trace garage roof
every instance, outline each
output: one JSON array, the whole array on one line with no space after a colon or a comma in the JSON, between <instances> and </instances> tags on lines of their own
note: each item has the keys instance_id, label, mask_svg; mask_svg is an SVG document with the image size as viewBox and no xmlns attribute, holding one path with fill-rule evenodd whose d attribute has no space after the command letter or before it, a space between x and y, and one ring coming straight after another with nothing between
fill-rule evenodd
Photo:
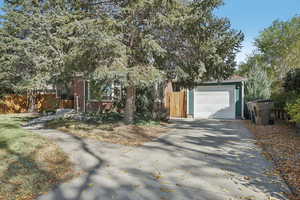
<instances>
[{"instance_id":1,"label":"garage roof","mask_svg":"<svg viewBox=\"0 0 300 200\"><path fill-rule=\"evenodd\" d=\"M198 82L201 84L205 84L220 83L238 83L242 82L247 81L247 78L242 77L238 75L234 75L229 78L225 80L215 80L203 82Z\"/></svg>"}]
</instances>

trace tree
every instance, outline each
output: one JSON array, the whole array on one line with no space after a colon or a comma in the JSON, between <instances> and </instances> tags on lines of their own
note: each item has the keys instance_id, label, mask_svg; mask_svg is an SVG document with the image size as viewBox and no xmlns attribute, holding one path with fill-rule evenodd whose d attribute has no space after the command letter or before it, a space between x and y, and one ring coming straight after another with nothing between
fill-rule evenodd
<instances>
[{"instance_id":1,"label":"tree","mask_svg":"<svg viewBox=\"0 0 300 200\"><path fill-rule=\"evenodd\" d=\"M221 0L200 0L189 2L184 2L177 0L130 0L116 1L112 0L102 1L75 1L45 0L43 1L7 1L7 9L1 30L5 38L10 38L11 40L0 39L0 43L18 43L20 48L20 55L15 58L27 63L26 69L34 69L27 77L37 77L41 79L28 79L33 83L47 82L56 74L62 77L70 77L70 73L81 72L88 78L92 73L95 78L117 79L126 86L126 98L125 119L126 123L132 123L135 109L136 88L142 85L153 85L156 81L174 78L183 85L192 87L196 80L222 79L231 75L235 65L234 58L243 38L242 33L231 30L229 20L217 18L213 14L213 10L222 4ZM14 69L20 68L20 61L12 63L11 54L16 51L15 46L11 46L12 50L3 50L6 66L10 66ZM27 55L27 60L21 54Z\"/></svg>"},{"instance_id":2,"label":"tree","mask_svg":"<svg viewBox=\"0 0 300 200\"><path fill-rule=\"evenodd\" d=\"M265 61L269 63L272 69L273 77L283 79L288 71L300 67L299 53L300 41L300 16L296 16L291 19L287 21L280 21L278 20L274 21L272 25L264 30L259 36L256 40L255 44L258 48L265 58Z\"/></svg>"},{"instance_id":3,"label":"tree","mask_svg":"<svg viewBox=\"0 0 300 200\"><path fill-rule=\"evenodd\" d=\"M284 87L286 92L295 92L300 94L300 69L295 69L290 71L289 71L286 76L284 80Z\"/></svg>"},{"instance_id":4,"label":"tree","mask_svg":"<svg viewBox=\"0 0 300 200\"><path fill-rule=\"evenodd\" d=\"M192 86L196 80L218 79L225 78L231 75L234 69L235 64L234 59L235 54L238 49L243 38L242 34L232 30L229 21L225 19L218 19L213 14L213 10L223 3L219 0L207 1L195 1L191 3L184 3L180 1L172 0L153 0L149 1L141 0L136 1L128 1L118 6L120 12L114 17L116 24L120 24L120 28L117 32L123 36L123 45L126 46L126 57L128 61L126 67L127 87L126 114L125 118L128 123L132 123L135 106L135 88L141 84L150 84L162 78L166 78L172 75L183 85Z\"/></svg>"},{"instance_id":5,"label":"tree","mask_svg":"<svg viewBox=\"0 0 300 200\"><path fill-rule=\"evenodd\" d=\"M272 83L268 76L267 72L260 66L256 64L255 66L251 68L251 69L247 75L248 79L245 85L245 93L246 93L245 97L246 101L250 101L260 99L269 99L271 96L271 89Z\"/></svg>"},{"instance_id":6,"label":"tree","mask_svg":"<svg viewBox=\"0 0 300 200\"><path fill-rule=\"evenodd\" d=\"M280 107L290 96L284 91L284 82L287 75L289 71L294 71L298 68L300 68L300 59L299 55L300 43L300 16L296 16L291 19L287 21L281 21L277 20L273 22L271 26L262 31L258 38L256 39L255 44L258 50L252 54L247 60L246 62L241 64L237 72L238 74L246 76L252 79L253 75L251 71L256 68L259 71L263 71L263 74L267 73L267 75L263 75L267 79L266 82L272 82L271 88L272 98L280 103ZM261 89L264 94L266 87L262 86ZM281 96L287 97L283 99ZM257 76L261 76L258 73ZM259 80L261 77L258 77Z\"/></svg>"}]
</instances>

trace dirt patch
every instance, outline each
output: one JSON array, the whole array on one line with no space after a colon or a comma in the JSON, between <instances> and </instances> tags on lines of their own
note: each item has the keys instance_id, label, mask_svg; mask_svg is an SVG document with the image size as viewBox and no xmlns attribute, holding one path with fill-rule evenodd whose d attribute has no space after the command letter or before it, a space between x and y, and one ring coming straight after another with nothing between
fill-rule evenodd
<instances>
[{"instance_id":1,"label":"dirt patch","mask_svg":"<svg viewBox=\"0 0 300 200\"><path fill-rule=\"evenodd\" d=\"M106 142L125 145L132 146L138 146L150 141L161 136L169 130L167 127L161 124L151 125L125 125L121 123L104 124L100 124L66 120L62 121L56 121L48 122L46 125L47 128L52 128L57 129L61 131L69 133L79 137L86 138L97 139L95 140Z\"/></svg>"},{"instance_id":2,"label":"dirt patch","mask_svg":"<svg viewBox=\"0 0 300 200\"><path fill-rule=\"evenodd\" d=\"M293 127L283 124L278 124L270 126L260 126L252 124L250 121L244 121L246 127L255 135L258 145L262 147L264 151L263 153L265 156L273 161L276 167L276 171L278 171L286 182L290 187L293 193L290 199L296 200L300 200L300 136Z\"/></svg>"}]
</instances>

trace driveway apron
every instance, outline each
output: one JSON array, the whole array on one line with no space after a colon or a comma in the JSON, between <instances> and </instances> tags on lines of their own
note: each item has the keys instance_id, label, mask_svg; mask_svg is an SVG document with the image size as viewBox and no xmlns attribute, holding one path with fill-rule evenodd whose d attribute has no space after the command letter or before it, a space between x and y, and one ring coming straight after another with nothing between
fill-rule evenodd
<instances>
[{"instance_id":1,"label":"driveway apron","mask_svg":"<svg viewBox=\"0 0 300 200\"><path fill-rule=\"evenodd\" d=\"M83 171L82 175L70 181L57 186L54 190L39 197L38 200L108 200L112 199L121 200L207 200L257 200L286 199L284 193L289 191L281 178L272 174L272 164L261 155L261 151L255 144L251 134L240 121L196 120L198 121L176 121L170 126L171 130L162 137L139 147L131 147L100 142L88 139L84 139L54 130L38 129L32 131L52 139L69 155L78 171Z\"/></svg>"}]
</instances>

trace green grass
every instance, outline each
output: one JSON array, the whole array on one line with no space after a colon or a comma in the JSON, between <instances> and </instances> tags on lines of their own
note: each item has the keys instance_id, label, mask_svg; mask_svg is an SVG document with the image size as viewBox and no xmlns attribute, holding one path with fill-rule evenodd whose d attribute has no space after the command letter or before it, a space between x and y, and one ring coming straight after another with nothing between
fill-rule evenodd
<instances>
[{"instance_id":1,"label":"green grass","mask_svg":"<svg viewBox=\"0 0 300 200\"><path fill-rule=\"evenodd\" d=\"M18 114L20 115L0 115L0 196L0 200L5 199L9 200L22 199L34 199L39 195L50 190L54 185L72 177L72 165L68 160L68 158L56 145L45 138L26 130L21 127L21 124L30 119L30 115Z\"/></svg>"}]
</instances>

